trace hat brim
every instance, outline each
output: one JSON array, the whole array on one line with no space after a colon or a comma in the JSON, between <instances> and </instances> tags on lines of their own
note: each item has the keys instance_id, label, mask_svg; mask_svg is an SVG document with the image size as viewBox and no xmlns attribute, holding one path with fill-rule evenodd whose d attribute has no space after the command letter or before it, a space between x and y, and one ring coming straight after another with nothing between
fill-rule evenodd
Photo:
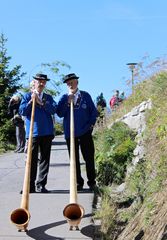
<instances>
[{"instance_id":1,"label":"hat brim","mask_svg":"<svg viewBox=\"0 0 167 240\"><path fill-rule=\"evenodd\" d=\"M46 78L48 79L44 78L39 78L34 76L32 77L36 80L42 80L49 81L51 79Z\"/></svg>"},{"instance_id":2,"label":"hat brim","mask_svg":"<svg viewBox=\"0 0 167 240\"><path fill-rule=\"evenodd\" d=\"M69 77L69 78L63 81L63 83L65 83L70 80L75 79L77 79L75 80L79 79L79 77Z\"/></svg>"}]
</instances>

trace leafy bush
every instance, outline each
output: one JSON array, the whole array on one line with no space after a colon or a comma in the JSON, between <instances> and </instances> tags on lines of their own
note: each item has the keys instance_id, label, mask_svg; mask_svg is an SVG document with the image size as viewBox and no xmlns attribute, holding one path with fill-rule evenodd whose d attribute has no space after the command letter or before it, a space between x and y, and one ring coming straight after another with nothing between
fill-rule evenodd
<instances>
[{"instance_id":1,"label":"leafy bush","mask_svg":"<svg viewBox=\"0 0 167 240\"><path fill-rule=\"evenodd\" d=\"M129 128L125 123L121 122L115 122L111 129L107 129L106 128L104 132L99 134L97 133L95 137L95 141L97 141L96 156L97 177L97 181L102 185L110 185L112 182L120 184L124 179L126 171L127 164L131 162L133 155L133 151L136 146L136 144L134 140L136 135L136 133Z\"/></svg>"},{"instance_id":2,"label":"leafy bush","mask_svg":"<svg viewBox=\"0 0 167 240\"><path fill-rule=\"evenodd\" d=\"M63 125L60 123L56 123L55 126L56 135L62 135L63 133Z\"/></svg>"}]
</instances>

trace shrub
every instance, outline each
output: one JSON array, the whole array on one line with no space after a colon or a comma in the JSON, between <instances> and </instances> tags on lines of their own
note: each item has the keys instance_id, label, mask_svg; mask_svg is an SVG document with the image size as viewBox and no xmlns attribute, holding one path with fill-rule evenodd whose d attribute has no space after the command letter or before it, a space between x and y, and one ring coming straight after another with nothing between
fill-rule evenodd
<instances>
[{"instance_id":1,"label":"shrub","mask_svg":"<svg viewBox=\"0 0 167 240\"><path fill-rule=\"evenodd\" d=\"M55 131L56 135L60 135L63 134L63 127L62 123L56 123L55 125L55 129L56 133Z\"/></svg>"},{"instance_id":2,"label":"shrub","mask_svg":"<svg viewBox=\"0 0 167 240\"><path fill-rule=\"evenodd\" d=\"M100 139L99 140L96 134L95 142L96 140L97 142L96 157L97 177L97 181L102 185L107 185L105 186L112 184L112 182L120 184L124 179L125 177L126 170L127 164L131 162L133 155L133 151L136 146L136 144L134 140L136 135L136 133L129 128L125 123L121 122L116 122L118 123L114 123L111 129L107 129L102 133L99 135ZM99 144L100 142L100 146L99 148Z\"/></svg>"},{"instance_id":3,"label":"shrub","mask_svg":"<svg viewBox=\"0 0 167 240\"><path fill-rule=\"evenodd\" d=\"M101 225L100 230L102 235L102 239L106 240L113 239L114 232L116 225L116 207L114 203L111 200L110 196L105 192L102 198L101 207L96 213L94 218L101 219Z\"/></svg>"}]
</instances>

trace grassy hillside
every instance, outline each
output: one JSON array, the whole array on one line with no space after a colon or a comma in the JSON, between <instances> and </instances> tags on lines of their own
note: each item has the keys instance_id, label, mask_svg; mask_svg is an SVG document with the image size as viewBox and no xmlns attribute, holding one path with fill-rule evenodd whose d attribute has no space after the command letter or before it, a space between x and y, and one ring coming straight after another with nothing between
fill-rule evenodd
<instances>
[{"instance_id":1,"label":"grassy hillside","mask_svg":"<svg viewBox=\"0 0 167 240\"><path fill-rule=\"evenodd\" d=\"M110 124L130 111L134 107L138 105L145 100L151 99L152 103L152 109L147 112L146 121L147 127L143 134L144 144L146 153L143 159L138 164L135 170L130 176L123 178L119 182L119 184L126 182L126 188L123 195L113 194L113 190L117 183L116 181L106 182L100 182L100 194L101 202L100 209L97 210L95 216L96 217L101 219L101 227L102 239L134 240L146 239L153 240L167 240L166 225L167 210L166 205L167 200L166 196L167 180L167 74L164 70L158 73L136 85L132 95L127 98L122 105L118 107L109 120L108 125ZM95 135L96 155L96 163L98 167L99 156L100 156L101 166L106 162L106 156L112 155L111 146L107 149L107 144L112 145L113 143L109 134L106 134L107 127L99 130ZM100 174L104 177L106 173L106 169L101 168ZM118 172L121 170L117 167L115 167ZM129 148L129 152L133 150L133 148ZM110 148L110 155L107 154L109 150ZM114 164L118 164L116 160ZM126 166L123 170L126 171ZM116 135L120 133L119 130ZM112 166L110 170L112 171Z\"/></svg>"}]
</instances>

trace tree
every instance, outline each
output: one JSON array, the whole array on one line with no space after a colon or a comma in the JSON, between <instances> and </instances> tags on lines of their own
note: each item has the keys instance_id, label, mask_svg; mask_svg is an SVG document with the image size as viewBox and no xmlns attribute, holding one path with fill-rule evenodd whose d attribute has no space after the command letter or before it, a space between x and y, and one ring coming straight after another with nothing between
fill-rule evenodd
<instances>
[{"instance_id":1,"label":"tree","mask_svg":"<svg viewBox=\"0 0 167 240\"><path fill-rule=\"evenodd\" d=\"M12 126L11 124L10 117L8 114L8 104L10 99L13 94L17 93L17 90L22 87L22 85L18 83L22 77L23 77L25 73L20 73L21 69L21 65L16 65L13 69L9 70L9 63L11 59L11 57L7 55L7 50L5 46L7 40L4 35L3 32L0 36L0 147L7 151L8 147L8 143L9 143L11 139L10 134L12 130Z\"/></svg>"},{"instance_id":2,"label":"tree","mask_svg":"<svg viewBox=\"0 0 167 240\"><path fill-rule=\"evenodd\" d=\"M107 104L106 103L106 99L105 101L104 97L102 92L98 97L97 95L96 102L96 106L99 114L99 118L101 118L97 120L102 120L103 122L104 118L103 120L105 113L105 109Z\"/></svg>"},{"instance_id":3,"label":"tree","mask_svg":"<svg viewBox=\"0 0 167 240\"><path fill-rule=\"evenodd\" d=\"M31 74L32 76L30 76L29 77L28 85L26 84L21 90L21 91L26 92L28 92L30 88L30 82L34 79L31 77L36 74L36 73L40 73L47 74L50 80L50 81L47 82L47 87L46 85L45 92L46 92L54 97L58 96L60 94L61 90L61 86L63 83L62 78L63 80L64 73L65 71L70 69L71 67L71 66L63 61L60 61L56 60L56 61L49 63L42 63L37 65L32 69ZM35 72L35 73L32 72L36 71ZM32 78L31 80L29 79Z\"/></svg>"},{"instance_id":4,"label":"tree","mask_svg":"<svg viewBox=\"0 0 167 240\"><path fill-rule=\"evenodd\" d=\"M51 63L42 63L41 66L42 67L45 69L45 72L49 72L49 75L53 77L51 77L50 85L47 89L48 92L53 96L58 96L60 94L60 90L59 88L62 84L63 83L62 79L64 75L62 72L64 72L64 69L67 68L68 70L72 67L70 65L62 61L55 61Z\"/></svg>"}]
</instances>

